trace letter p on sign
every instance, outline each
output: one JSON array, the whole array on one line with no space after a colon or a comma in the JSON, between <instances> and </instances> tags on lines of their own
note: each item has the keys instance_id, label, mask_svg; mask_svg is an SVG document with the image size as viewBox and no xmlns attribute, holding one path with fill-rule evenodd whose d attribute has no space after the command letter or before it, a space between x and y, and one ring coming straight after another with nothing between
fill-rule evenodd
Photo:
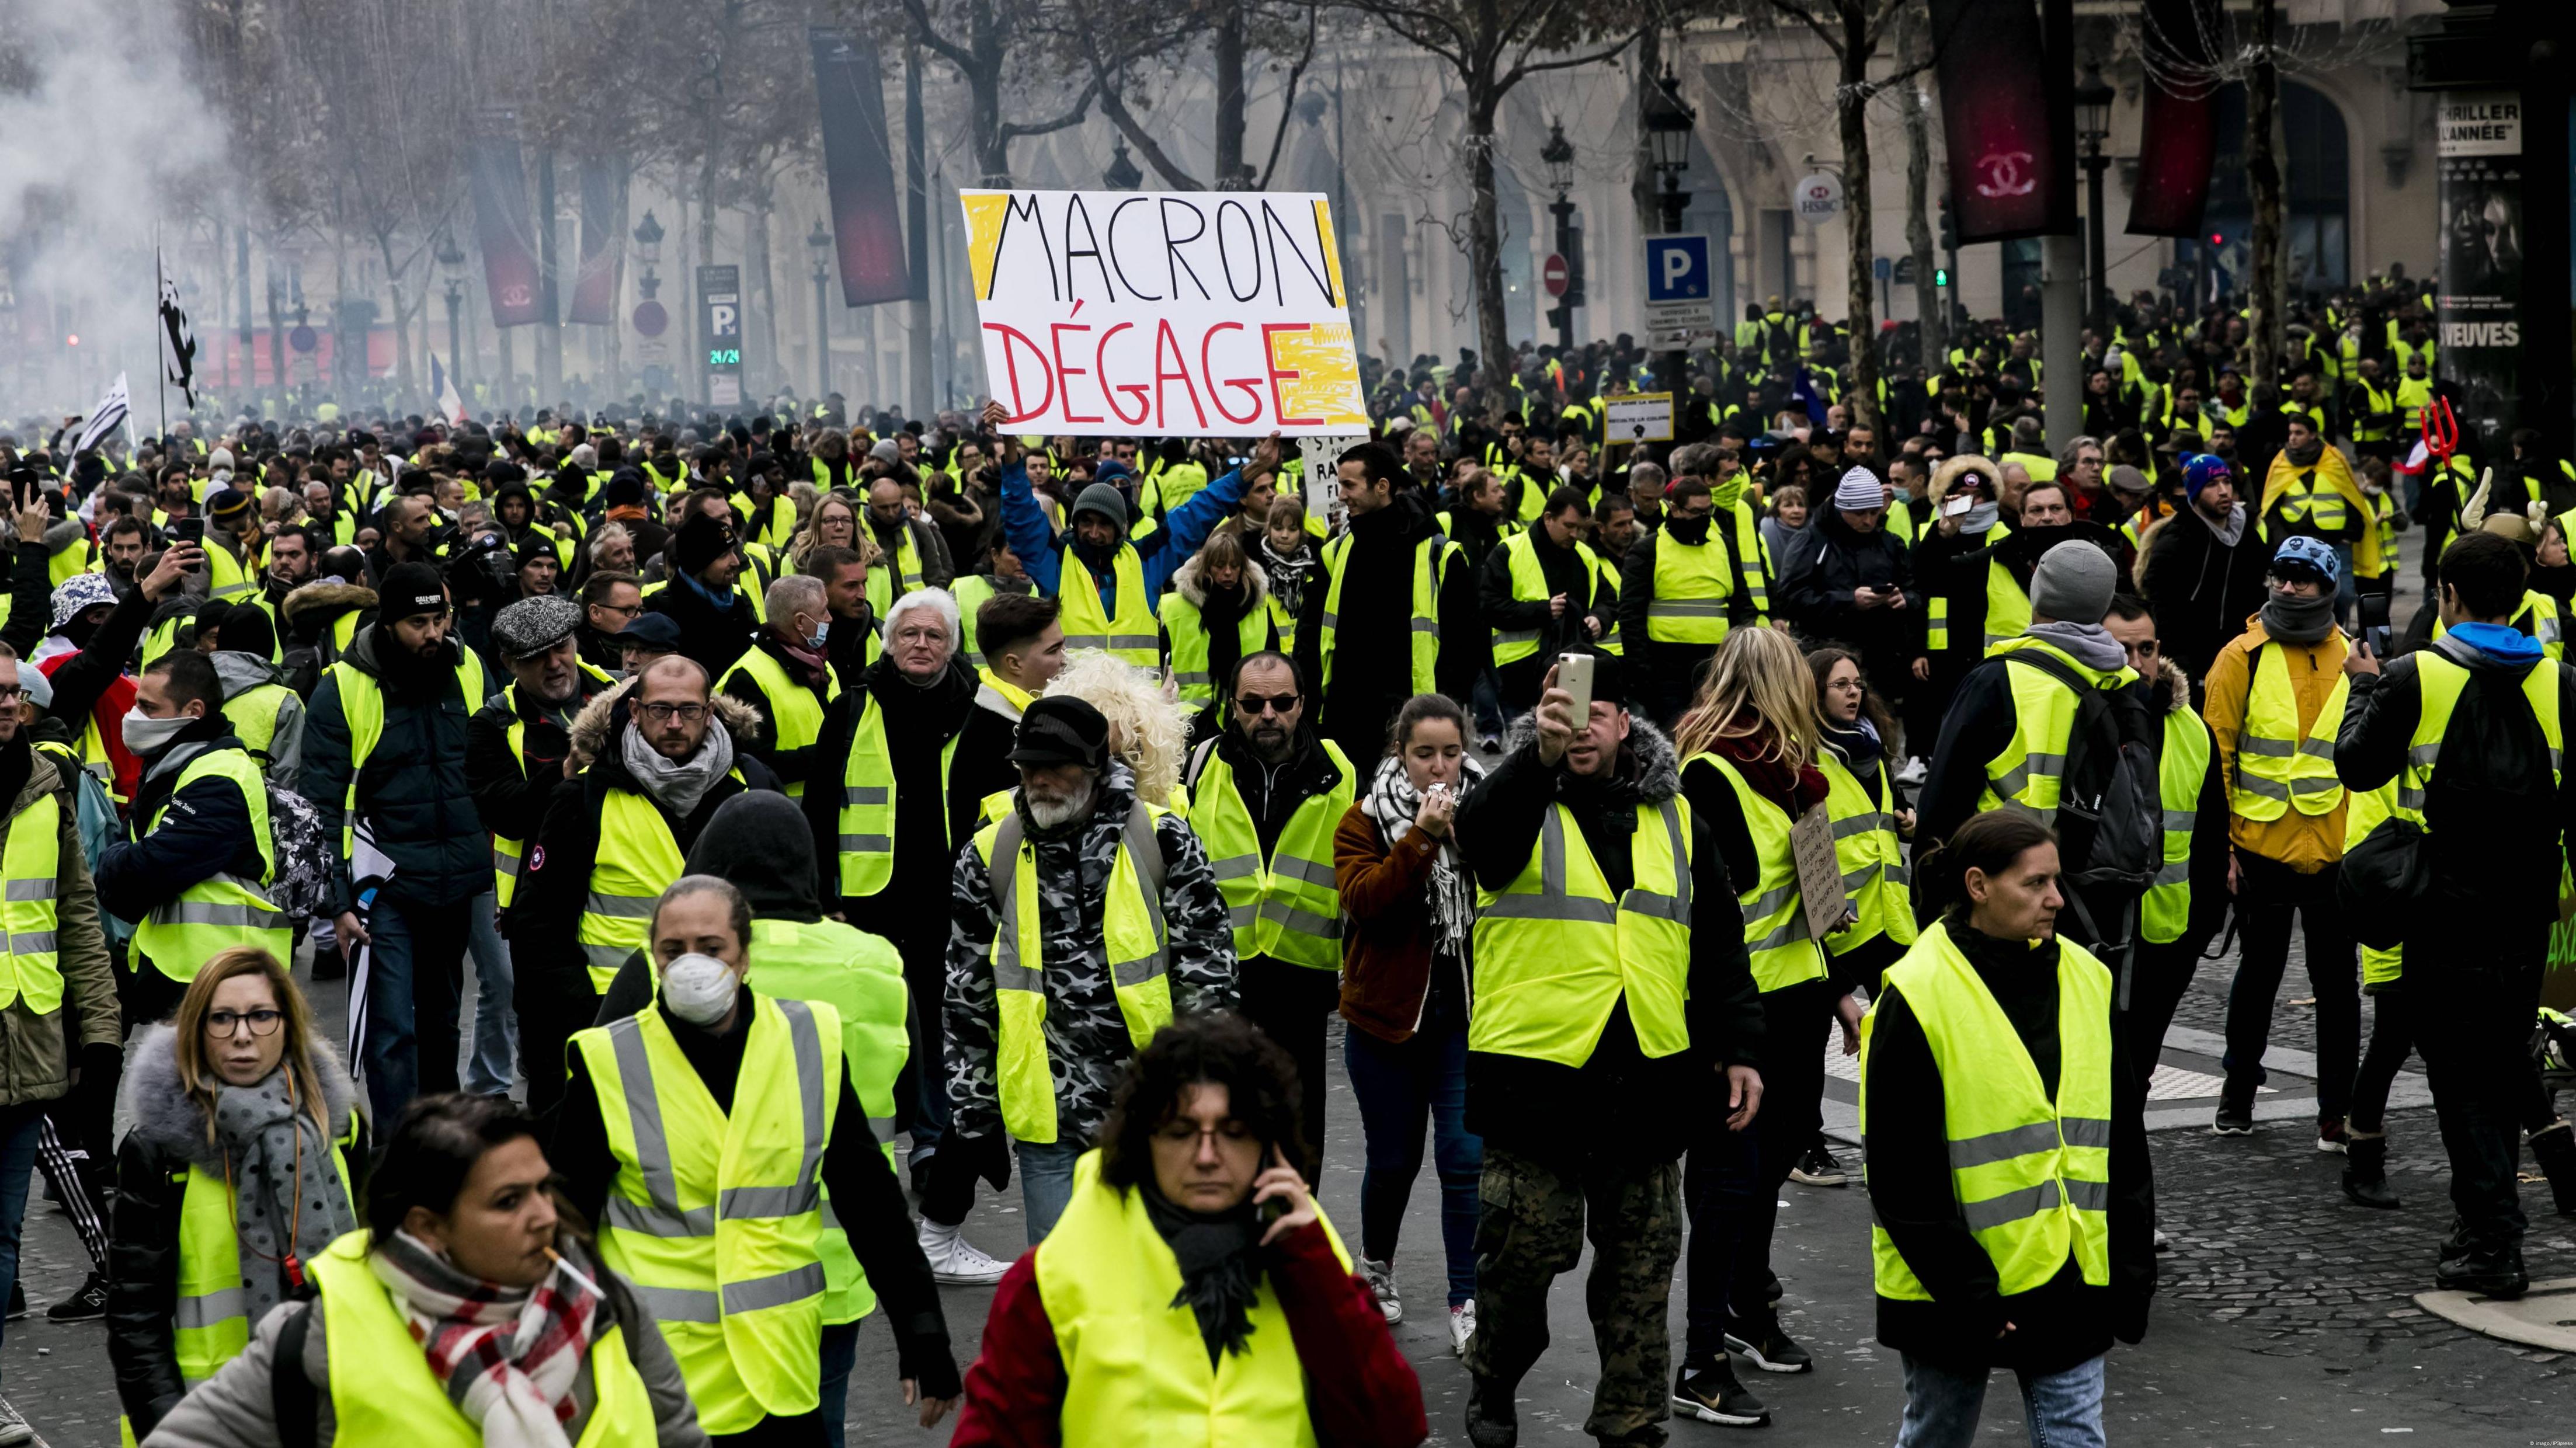
<instances>
[{"instance_id":1,"label":"letter p on sign","mask_svg":"<svg viewBox=\"0 0 2576 1448\"><path fill-rule=\"evenodd\" d=\"M1706 235L1681 234L1645 236L1645 272L1648 303L1691 302L1706 301L1710 296L1710 246Z\"/></svg>"},{"instance_id":2,"label":"letter p on sign","mask_svg":"<svg viewBox=\"0 0 2576 1448\"><path fill-rule=\"evenodd\" d=\"M1693 259L1681 248L1670 248L1663 251L1660 284L1667 289L1673 289L1688 277L1693 268Z\"/></svg>"}]
</instances>

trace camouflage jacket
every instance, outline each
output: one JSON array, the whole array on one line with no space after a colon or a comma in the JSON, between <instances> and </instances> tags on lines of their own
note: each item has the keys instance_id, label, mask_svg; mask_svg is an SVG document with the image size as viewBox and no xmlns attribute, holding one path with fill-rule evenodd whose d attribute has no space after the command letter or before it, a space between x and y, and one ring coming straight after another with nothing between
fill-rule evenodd
<instances>
[{"instance_id":1,"label":"camouflage jacket","mask_svg":"<svg viewBox=\"0 0 2576 1448\"><path fill-rule=\"evenodd\" d=\"M1115 762L1101 784L1094 814L1079 828L1048 837L1032 831L1040 903L1041 979L1045 1001L1044 1038L1055 1082L1060 1141L1088 1141L1096 1134L1134 1047L1112 987L1102 926L1106 888L1134 792L1133 774ZM980 1137L1002 1129L995 1071L999 1012L990 950L998 925L990 872L970 841L955 860L945 997L946 1063L955 1130L961 1137ZM1175 1012L1235 1008L1238 1002L1236 963L1228 914L1203 846L1179 814L1164 814L1155 825L1166 873L1162 904L1167 930L1167 962Z\"/></svg>"}]
</instances>

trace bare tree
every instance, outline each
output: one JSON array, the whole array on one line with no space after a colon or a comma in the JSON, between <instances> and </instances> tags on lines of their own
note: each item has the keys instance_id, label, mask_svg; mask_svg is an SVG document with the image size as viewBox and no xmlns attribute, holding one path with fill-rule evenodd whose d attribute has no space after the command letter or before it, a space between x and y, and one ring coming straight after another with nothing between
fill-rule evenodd
<instances>
[{"instance_id":1,"label":"bare tree","mask_svg":"<svg viewBox=\"0 0 2576 1448\"><path fill-rule=\"evenodd\" d=\"M2257 396L2265 399L2279 382L2282 342L2279 332L2286 298L2281 253L2283 193L2281 169L2273 144L2279 96L2278 0L2253 0L2251 44L2246 75L2246 161L2248 190L2254 213L2252 240L2252 289L2247 320Z\"/></svg>"},{"instance_id":2,"label":"bare tree","mask_svg":"<svg viewBox=\"0 0 2576 1448\"><path fill-rule=\"evenodd\" d=\"M1919 73L1896 91L1907 141L1907 239L1914 270L1921 362L1927 376L1938 369L1946 355L1948 315L1936 281L1936 264L1930 216L1932 201L1930 194L1931 165L1928 112L1932 99ZM1928 16L1909 10L1900 53L1912 65L1928 65L1931 56Z\"/></svg>"},{"instance_id":3,"label":"bare tree","mask_svg":"<svg viewBox=\"0 0 2576 1448\"><path fill-rule=\"evenodd\" d=\"M1627 49L1644 29L1625 8L1617 12L1614 37L1603 42L1602 6L1560 0L1340 0L1445 63L1461 86L1466 125L1460 148L1470 184L1468 250L1476 310L1480 357L1487 368L1508 368L1512 356L1504 311L1499 210L1496 189L1496 117L1510 90L1533 75L1599 63Z\"/></svg>"},{"instance_id":4,"label":"bare tree","mask_svg":"<svg viewBox=\"0 0 2576 1448\"><path fill-rule=\"evenodd\" d=\"M969 92L969 135L983 186L1008 187L1011 177L1009 149L1013 140L1065 130L1082 122L1100 88L1097 80L1086 81L1069 105L1032 120L1004 120L1004 92L1025 96L1031 88L1026 83L1032 72L1042 72L1044 34L1037 0L896 0L918 44L956 68Z\"/></svg>"},{"instance_id":5,"label":"bare tree","mask_svg":"<svg viewBox=\"0 0 2576 1448\"><path fill-rule=\"evenodd\" d=\"M1204 14L1133 0L1065 0L1056 16L1068 49L1093 78L1102 112L1158 177L1179 190L1266 189L1277 170L1297 91L1315 50L1319 11L1314 3L1267 9L1243 0L1224 0L1210 25ZM1139 72L1159 68L1174 78L1196 73L1200 36L1205 35L1214 88L1213 164L1208 178L1197 178L1149 126L1138 88ZM1261 53L1291 57L1266 157L1258 168L1249 163L1249 58Z\"/></svg>"}]
</instances>

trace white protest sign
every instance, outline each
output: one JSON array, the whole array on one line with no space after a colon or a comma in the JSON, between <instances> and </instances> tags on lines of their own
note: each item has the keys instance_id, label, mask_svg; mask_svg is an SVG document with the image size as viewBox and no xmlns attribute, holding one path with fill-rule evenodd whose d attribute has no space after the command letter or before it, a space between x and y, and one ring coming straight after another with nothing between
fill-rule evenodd
<instances>
[{"instance_id":1,"label":"white protest sign","mask_svg":"<svg viewBox=\"0 0 2576 1448\"><path fill-rule=\"evenodd\" d=\"M1645 441L1669 441L1673 439L1674 419L1673 396L1668 392L1605 396L1604 442L1611 445L1628 444Z\"/></svg>"},{"instance_id":2,"label":"white protest sign","mask_svg":"<svg viewBox=\"0 0 2576 1448\"><path fill-rule=\"evenodd\" d=\"M1329 203L1321 193L1163 193L973 190L960 192L979 313L988 392L1008 409L1010 431L1050 435L1244 436L1366 433L1368 425Z\"/></svg>"}]
</instances>

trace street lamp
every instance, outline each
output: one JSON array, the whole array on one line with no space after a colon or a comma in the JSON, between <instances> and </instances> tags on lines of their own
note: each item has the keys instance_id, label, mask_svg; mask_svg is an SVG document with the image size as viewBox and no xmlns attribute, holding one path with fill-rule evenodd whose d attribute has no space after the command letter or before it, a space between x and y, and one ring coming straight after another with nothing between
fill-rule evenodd
<instances>
[{"instance_id":1,"label":"street lamp","mask_svg":"<svg viewBox=\"0 0 2576 1448\"><path fill-rule=\"evenodd\" d=\"M1697 113L1682 102L1675 77L1669 69L1647 94L1645 120L1654 168L1661 174L1664 183L1658 197L1663 231L1678 234L1691 193L1681 190L1681 178L1688 168ZM1678 401L1688 393L1687 349L1677 348L1656 363L1657 382Z\"/></svg>"},{"instance_id":2,"label":"street lamp","mask_svg":"<svg viewBox=\"0 0 2576 1448\"><path fill-rule=\"evenodd\" d=\"M1561 121L1551 121L1551 135L1540 154L1556 197L1548 209L1555 221L1555 251L1566 265L1566 289L1548 315L1557 330L1560 351L1571 351L1574 345L1572 311L1583 303L1583 277L1572 224L1576 208L1567 197L1574 178L1575 150L1563 133Z\"/></svg>"},{"instance_id":3,"label":"street lamp","mask_svg":"<svg viewBox=\"0 0 2576 1448\"><path fill-rule=\"evenodd\" d=\"M818 387L815 395L818 403L831 392L830 381L829 334L827 292L827 258L835 238L818 219L806 240L813 258L811 274L815 289L815 303Z\"/></svg>"},{"instance_id":4,"label":"street lamp","mask_svg":"<svg viewBox=\"0 0 2576 1448\"><path fill-rule=\"evenodd\" d=\"M1120 139L1115 144L1113 159L1103 173L1104 184L1111 190L1128 191L1137 189L1144 180L1143 174L1133 161L1124 140Z\"/></svg>"},{"instance_id":5,"label":"street lamp","mask_svg":"<svg viewBox=\"0 0 2576 1448\"><path fill-rule=\"evenodd\" d=\"M2110 131L2110 113L2116 92L2104 81L2098 63L2088 63L2071 95L2074 108L2080 149L2080 163L2087 176L2088 272L2092 284L2088 308L2101 309L2108 297L2105 258L2103 176L2111 161L2103 150Z\"/></svg>"},{"instance_id":6,"label":"street lamp","mask_svg":"<svg viewBox=\"0 0 2576 1448\"><path fill-rule=\"evenodd\" d=\"M444 276L444 294L450 346L448 370L455 377L461 393L463 385L460 320L461 303L464 293L463 271L466 258L450 233L442 233L439 244L432 257Z\"/></svg>"}]
</instances>

